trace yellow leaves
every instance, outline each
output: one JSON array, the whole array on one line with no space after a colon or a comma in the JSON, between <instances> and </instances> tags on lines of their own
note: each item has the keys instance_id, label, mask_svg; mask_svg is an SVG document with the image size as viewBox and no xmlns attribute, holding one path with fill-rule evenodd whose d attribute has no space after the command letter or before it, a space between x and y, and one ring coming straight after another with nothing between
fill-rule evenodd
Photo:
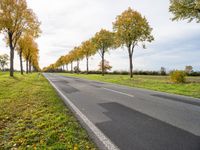
<instances>
[{"instance_id":1,"label":"yellow leaves","mask_svg":"<svg viewBox=\"0 0 200 150\"><path fill-rule=\"evenodd\" d=\"M129 6L128 10L125 10L121 15L117 16L116 20L113 24L113 28L116 33L117 43L115 44L122 45L132 45L134 42L135 46L138 42L142 42L146 41L150 42L153 40L153 36L151 34L152 29L144 16L143 18L142 16L139 12L132 10Z\"/></svg>"},{"instance_id":2,"label":"yellow leaves","mask_svg":"<svg viewBox=\"0 0 200 150\"><path fill-rule=\"evenodd\" d=\"M91 41L93 40L88 40L84 42L83 41L81 48L82 46L82 54L87 57L88 57L96 53L96 49L95 44Z\"/></svg>"},{"instance_id":3,"label":"yellow leaves","mask_svg":"<svg viewBox=\"0 0 200 150\"><path fill-rule=\"evenodd\" d=\"M20 33L25 31L29 31L33 36L35 36L39 35L40 30L39 27L40 24L36 16L31 9L28 8L25 0L1 0L0 3L0 29L4 31L2 32L8 32L8 31L14 34L15 33Z\"/></svg>"},{"instance_id":4,"label":"yellow leaves","mask_svg":"<svg viewBox=\"0 0 200 150\"><path fill-rule=\"evenodd\" d=\"M108 49L108 48L112 47L114 40L113 41L114 37L114 33L111 32L104 29L101 29L100 31L95 34L95 35L92 39L92 40L95 44L96 48L99 50L103 50L107 51Z\"/></svg>"},{"instance_id":5,"label":"yellow leaves","mask_svg":"<svg viewBox=\"0 0 200 150\"><path fill-rule=\"evenodd\" d=\"M78 150L78 146L79 145L75 144L73 150Z\"/></svg>"},{"instance_id":6,"label":"yellow leaves","mask_svg":"<svg viewBox=\"0 0 200 150\"><path fill-rule=\"evenodd\" d=\"M174 17L172 18L173 22L175 20L188 19L189 22L194 21L192 20L196 20L197 24L198 23L200 22L200 14L199 16L200 8L200 1L198 0L170 0L170 4L169 11L174 14Z\"/></svg>"},{"instance_id":7,"label":"yellow leaves","mask_svg":"<svg viewBox=\"0 0 200 150\"><path fill-rule=\"evenodd\" d=\"M34 41L33 37L27 34L21 38L20 39L18 42L18 46L17 49L20 53L21 50L23 57L27 60L29 60L36 69L39 69L38 58L39 60L39 51L37 43Z\"/></svg>"}]
</instances>

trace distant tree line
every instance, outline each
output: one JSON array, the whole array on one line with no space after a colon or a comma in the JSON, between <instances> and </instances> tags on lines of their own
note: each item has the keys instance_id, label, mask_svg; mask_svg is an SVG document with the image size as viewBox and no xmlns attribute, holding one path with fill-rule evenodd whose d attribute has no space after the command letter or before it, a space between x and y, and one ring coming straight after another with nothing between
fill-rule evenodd
<instances>
[{"instance_id":1,"label":"distant tree line","mask_svg":"<svg viewBox=\"0 0 200 150\"><path fill-rule=\"evenodd\" d=\"M161 76L159 75L163 76L167 76L171 74L173 72L177 70L172 70L167 72L165 68L163 67L161 67L160 71L153 71L137 70L133 71L133 75L150 75ZM192 70L188 72L187 68L189 67L187 66L184 68L186 69L181 71L183 72L188 76L200 76L200 71L194 71ZM114 71L110 72L112 71L106 71L105 74L122 75L129 75L129 71L116 71L118 70ZM68 70L68 71L62 68L54 68L56 69L50 69L45 71L48 72L52 72L52 73L54 72L59 73L63 72L64 73L71 73L71 70ZM83 71L79 70L79 73L82 74L102 74L102 71L100 70L91 70L87 72L88 71ZM76 69L74 69L74 73L75 72L77 73Z\"/></svg>"}]
</instances>

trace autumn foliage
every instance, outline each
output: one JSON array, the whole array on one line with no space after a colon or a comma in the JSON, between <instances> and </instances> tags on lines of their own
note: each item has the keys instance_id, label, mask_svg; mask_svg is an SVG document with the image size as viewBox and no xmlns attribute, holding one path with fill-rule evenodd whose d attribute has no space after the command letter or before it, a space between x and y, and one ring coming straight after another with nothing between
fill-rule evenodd
<instances>
[{"instance_id":1,"label":"autumn foliage","mask_svg":"<svg viewBox=\"0 0 200 150\"><path fill-rule=\"evenodd\" d=\"M152 35L151 36L152 29L149 24L146 18L144 17L138 12L130 8L126 9L121 15L117 16L115 21L113 24L113 31L109 31L105 29L102 29L98 32L92 37L88 40L84 42L79 46L72 49L69 53L65 55L63 60L63 56L60 57L55 63L50 65L50 66L44 68L44 71L52 70L52 67L57 68L61 66L66 65L68 69L68 64L71 64L71 72L73 72L73 62L77 61L77 68L79 68L79 61L83 59L84 58L86 58L86 62L87 74L89 70L89 68L88 61L90 56L94 55L97 53L100 55L101 59L101 67L102 75L104 75L105 71L105 53L106 53L111 49L115 49L119 47L123 47L123 46L127 47L129 56L130 71L130 75L132 78L133 74L133 64L132 60L134 49L134 48L140 44L145 48L145 42L152 42L154 39Z\"/></svg>"},{"instance_id":2,"label":"autumn foliage","mask_svg":"<svg viewBox=\"0 0 200 150\"><path fill-rule=\"evenodd\" d=\"M22 47L20 48L21 43L20 45L19 43L20 39L26 38L27 33L32 39L33 39L39 36L40 32L41 32L39 27L40 23L37 18L32 9L28 8L26 1L27 0L1 0L0 3L0 32L4 34L8 47L9 45L10 51L10 76L14 76L14 52L16 49L21 57L22 57ZM39 68L38 62L38 58L36 58L38 52L31 49L30 51L34 53L35 54L30 54L35 56L29 58L30 65L31 65L36 69L38 70ZM21 59L20 57L20 61L21 63Z\"/></svg>"},{"instance_id":3,"label":"autumn foliage","mask_svg":"<svg viewBox=\"0 0 200 150\"><path fill-rule=\"evenodd\" d=\"M170 74L171 81L175 83L184 83L186 79L185 80L186 76L186 73L183 71L175 70L177 71L172 71Z\"/></svg>"}]
</instances>

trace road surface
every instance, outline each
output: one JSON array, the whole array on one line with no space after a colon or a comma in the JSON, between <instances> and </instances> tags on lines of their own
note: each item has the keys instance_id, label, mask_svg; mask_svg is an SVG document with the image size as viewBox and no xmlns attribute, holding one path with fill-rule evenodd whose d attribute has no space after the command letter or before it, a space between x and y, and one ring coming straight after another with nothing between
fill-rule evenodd
<instances>
[{"instance_id":1,"label":"road surface","mask_svg":"<svg viewBox=\"0 0 200 150\"><path fill-rule=\"evenodd\" d=\"M44 74L44 75L60 93L59 93L70 101L71 105L76 106L77 111L92 123L115 147L112 149L133 150L200 150L200 99L198 99L181 96L146 90L111 84L70 77L67 77L56 74ZM103 149L106 147L99 147Z\"/></svg>"}]
</instances>

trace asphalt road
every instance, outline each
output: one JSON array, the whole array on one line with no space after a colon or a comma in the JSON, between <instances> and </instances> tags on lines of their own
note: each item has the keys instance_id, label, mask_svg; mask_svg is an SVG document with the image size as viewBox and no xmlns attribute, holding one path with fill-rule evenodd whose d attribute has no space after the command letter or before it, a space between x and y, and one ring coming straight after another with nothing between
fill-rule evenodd
<instances>
[{"instance_id":1,"label":"asphalt road","mask_svg":"<svg viewBox=\"0 0 200 150\"><path fill-rule=\"evenodd\" d=\"M80 111L82 113L107 137L120 149L125 150L200 150L200 99L191 98L187 97L140 89L104 83L69 77L65 77L57 74L44 74L46 78L52 82L56 88L60 90Z\"/></svg>"}]
</instances>

